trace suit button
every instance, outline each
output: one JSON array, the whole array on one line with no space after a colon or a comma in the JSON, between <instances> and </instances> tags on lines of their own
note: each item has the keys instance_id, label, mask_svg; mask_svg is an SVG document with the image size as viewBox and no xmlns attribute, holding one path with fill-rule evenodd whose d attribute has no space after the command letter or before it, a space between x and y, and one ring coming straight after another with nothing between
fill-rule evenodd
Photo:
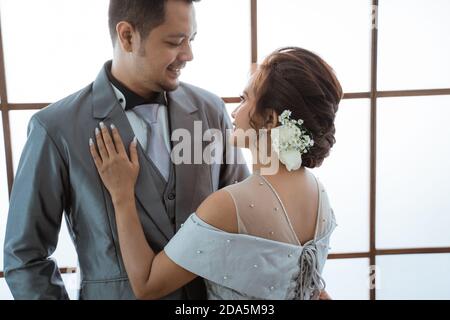
<instances>
[{"instance_id":1,"label":"suit button","mask_svg":"<svg viewBox=\"0 0 450 320\"><path fill-rule=\"evenodd\" d=\"M171 193L168 195L168 199L170 200L174 200L175 198L175 194Z\"/></svg>"}]
</instances>

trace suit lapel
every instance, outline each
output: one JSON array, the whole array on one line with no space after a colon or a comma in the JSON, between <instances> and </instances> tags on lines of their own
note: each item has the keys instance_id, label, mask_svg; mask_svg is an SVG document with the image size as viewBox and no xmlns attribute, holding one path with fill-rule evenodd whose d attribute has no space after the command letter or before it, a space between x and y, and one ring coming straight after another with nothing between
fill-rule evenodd
<instances>
[{"instance_id":1,"label":"suit lapel","mask_svg":"<svg viewBox=\"0 0 450 320\"><path fill-rule=\"evenodd\" d=\"M162 233L168 240L172 237L174 233L164 205L154 182L155 174L143 150L138 143L138 154L140 166L140 170L135 189L135 195L148 216L153 220L155 225L160 229ZM106 74L105 70L102 70L93 85L93 116L100 121L102 121L108 126L113 123L119 131L125 146L129 146L135 136L123 109L117 100ZM110 67L107 62L106 67Z\"/></svg>"},{"instance_id":2,"label":"suit lapel","mask_svg":"<svg viewBox=\"0 0 450 320\"><path fill-rule=\"evenodd\" d=\"M194 164L194 142L196 142L194 138L194 125L195 121L202 121L198 109L194 104L190 96L185 91L182 85L177 90L168 94L169 106L169 110L171 129L172 134L176 129L186 129L190 134L191 156L190 163L186 163L175 165L176 191L176 197L177 219L184 221L196 208L192 207L194 202L197 188L199 181L199 175L202 165L200 164ZM172 148L175 148L181 141L173 142ZM202 136L204 132L200 132Z\"/></svg>"}]
</instances>

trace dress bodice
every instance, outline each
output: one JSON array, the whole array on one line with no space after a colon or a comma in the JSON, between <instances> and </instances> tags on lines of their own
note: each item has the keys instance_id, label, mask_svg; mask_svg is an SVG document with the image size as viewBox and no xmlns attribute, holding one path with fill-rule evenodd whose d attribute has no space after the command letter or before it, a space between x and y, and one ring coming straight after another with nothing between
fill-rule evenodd
<instances>
[{"instance_id":1,"label":"dress bodice","mask_svg":"<svg viewBox=\"0 0 450 320\"><path fill-rule=\"evenodd\" d=\"M319 190L319 206L314 239L302 244L298 241L280 198L273 187L261 176L253 175L242 182L224 188L231 195L235 204L238 221L239 233L229 233L208 224L193 213L164 249L169 258L182 267L204 278L206 283L209 299L315 299L326 284L321 276L328 254L330 237L337 224L325 190L320 182L317 183Z\"/></svg>"}]
</instances>

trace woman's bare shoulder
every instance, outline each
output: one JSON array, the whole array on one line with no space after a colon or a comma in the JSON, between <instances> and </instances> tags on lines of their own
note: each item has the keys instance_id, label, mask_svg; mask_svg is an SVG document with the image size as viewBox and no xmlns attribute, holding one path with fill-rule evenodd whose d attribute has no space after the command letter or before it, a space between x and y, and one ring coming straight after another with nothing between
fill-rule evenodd
<instances>
[{"instance_id":1,"label":"woman's bare shoulder","mask_svg":"<svg viewBox=\"0 0 450 320\"><path fill-rule=\"evenodd\" d=\"M238 227L237 223L236 210L234 202L230 194L226 190L222 189L215 192L208 197L203 201L199 207L196 212L197 216L207 223L217 228L227 232L234 233L238 233Z\"/></svg>"}]
</instances>

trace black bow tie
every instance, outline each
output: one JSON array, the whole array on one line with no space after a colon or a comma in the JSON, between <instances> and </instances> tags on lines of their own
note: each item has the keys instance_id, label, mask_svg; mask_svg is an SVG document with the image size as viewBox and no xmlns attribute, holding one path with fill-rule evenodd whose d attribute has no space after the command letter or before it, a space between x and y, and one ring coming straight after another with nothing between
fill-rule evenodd
<instances>
[{"instance_id":1,"label":"black bow tie","mask_svg":"<svg viewBox=\"0 0 450 320\"><path fill-rule=\"evenodd\" d=\"M165 94L161 92L162 93L155 93L155 95L150 99L145 99L139 96L133 97L130 95L126 96L126 104L125 109L126 111L131 110L136 106L152 104L163 105L167 105Z\"/></svg>"}]
</instances>

